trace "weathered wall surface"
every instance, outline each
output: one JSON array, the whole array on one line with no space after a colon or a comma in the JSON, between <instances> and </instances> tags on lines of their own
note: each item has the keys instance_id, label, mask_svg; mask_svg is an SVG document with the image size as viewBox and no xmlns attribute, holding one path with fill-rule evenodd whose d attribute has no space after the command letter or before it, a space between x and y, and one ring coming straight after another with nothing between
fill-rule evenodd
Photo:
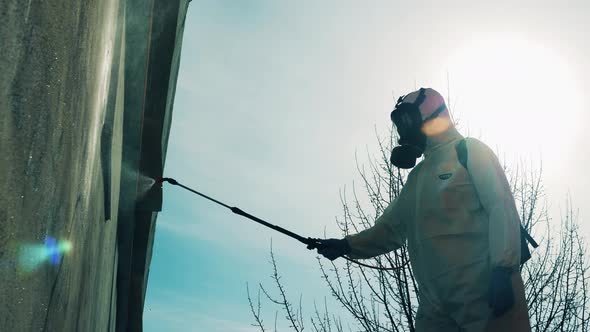
<instances>
[{"instance_id":1,"label":"weathered wall surface","mask_svg":"<svg viewBox=\"0 0 590 332\"><path fill-rule=\"evenodd\" d=\"M0 6L0 175L0 331L120 331L141 329L141 317L151 250L158 198L149 206L135 211L143 180L139 173L148 171L154 177L162 168L172 107L180 47L187 1L133 0L43 1L21 0L3 0ZM31 257L23 256L26 248L42 248L46 235L72 244L71 251L55 265L46 260L31 268ZM135 224L148 226L137 229Z\"/></svg>"},{"instance_id":2,"label":"weathered wall surface","mask_svg":"<svg viewBox=\"0 0 590 332\"><path fill-rule=\"evenodd\" d=\"M0 207L0 331L106 331L114 321L110 311L113 292L113 277L116 264L116 221L105 221L103 182L100 160L100 135L105 112L120 7L117 0L85 1L52 1L9 0L0 2L0 37L2 49L0 91ZM42 245L46 235L71 242L72 250L58 265L51 265L46 262L31 270L23 269L24 260L32 258L21 256L26 245Z\"/></svg>"}]
</instances>

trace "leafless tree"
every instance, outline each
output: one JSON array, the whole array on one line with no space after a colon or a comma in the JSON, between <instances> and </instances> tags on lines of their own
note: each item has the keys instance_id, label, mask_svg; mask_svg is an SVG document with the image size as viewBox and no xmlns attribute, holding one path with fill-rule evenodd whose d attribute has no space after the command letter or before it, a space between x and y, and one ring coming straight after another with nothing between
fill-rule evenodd
<instances>
[{"instance_id":1,"label":"leafless tree","mask_svg":"<svg viewBox=\"0 0 590 332\"><path fill-rule=\"evenodd\" d=\"M533 252L532 258L524 265L522 271L530 317L533 331L590 331L590 310L589 299L590 263L585 255L586 245L579 231L576 213L568 199L568 207L557 224L549 218L541 178L543 168L535 169L532 165L522 162L513 168L505 167L519 211L523 225L537 239L541 246ZM383 267L398 267L398 269L387 271L370 269L340 260L328 263L318 257L319 269L331 294L346 310L351 316L344 319L331 314L326 304L321 311L315 303L309 318L312 330L317 332L344 331L343 321L347 322L348 330L352 330L350 323L363 331L414 331L419 291L410 265L407 248L403 247L396 251L371 259L373 265ZM354 183L350 192L345 189L341 191L342 216L336 220L343 234L355 233L372 226L377 218L392 200L398 196L408 173L393 167L389 161L389 153L396 138L393 130L385 140L378 136L379 154L369 157L368 167L361 167L357 157L357 167L362 186L362 197ZM280 296L276 300L260 283L256 307L248 290L248 297L254 318L261 331L266 331L261 316L260 289L268 300L282 310L294 331L304 331L304 320L300 296L298 309L294 310L281 282L274 254L271 249L272 278Z\"/></svg>"}]
</instances>

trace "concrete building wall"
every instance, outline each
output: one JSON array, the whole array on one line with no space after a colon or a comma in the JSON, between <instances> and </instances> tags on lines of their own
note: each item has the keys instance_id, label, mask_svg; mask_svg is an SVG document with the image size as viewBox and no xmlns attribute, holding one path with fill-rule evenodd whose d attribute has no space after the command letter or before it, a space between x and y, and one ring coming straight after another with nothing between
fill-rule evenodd
<instances>
[{"instance_id":1,"label":"concrete building wall","mask_svg":"<svg viewBox=\"0 0 590 332\"><path fill-rule=\"evenodd\" d=\"M145 196L147 178L142 173L153 177L161 175L171 116L178 61L171 60L179 54L185 14L189 1L137 0L50 1L7 0L0 2L0 74L0 175L0 265L0 331L112 331L141 330L141 321L155 222L161 199L159 187ZM54 264L42 257L46 236L71 243L71 250Z\"/></svg>"}]
</instances>

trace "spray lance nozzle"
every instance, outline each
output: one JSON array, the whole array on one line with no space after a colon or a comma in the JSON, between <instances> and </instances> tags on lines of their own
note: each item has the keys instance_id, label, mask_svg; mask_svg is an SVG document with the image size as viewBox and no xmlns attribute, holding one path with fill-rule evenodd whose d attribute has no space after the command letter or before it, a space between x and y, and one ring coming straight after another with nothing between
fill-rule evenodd
<instances>
[{"instance_id":1,"label":"spray lance nozzle","mask_svg":"<svg viewBox=\"0 0 590 332\"><path fill-rule=\"evenodd\" d=\"M159 177L155 179L155 182L158 183L168 182L173 185L178 185L178 183L175 179L162 177Z\"/></svg>"}]
</instances>

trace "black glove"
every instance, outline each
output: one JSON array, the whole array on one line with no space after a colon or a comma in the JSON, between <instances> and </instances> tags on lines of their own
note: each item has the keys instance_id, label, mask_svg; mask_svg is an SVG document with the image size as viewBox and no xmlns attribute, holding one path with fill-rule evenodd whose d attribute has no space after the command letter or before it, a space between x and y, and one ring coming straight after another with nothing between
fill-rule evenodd
<instances>
[{"instance_id":1,"label":"black glove","mask_svg":"<svg viewBox=\"0 0 590 332\"><path fill-rule=\"evenodd\" d=\"M317 248L318 253L329 259L333 261L337 258L350 253L351 249L346 239L310 239L309 238L310 242L306 248L312 250Z\"/></svg>"},{"instance_id":2,"label":"black glove","mask_svg":"<svg viewBox=\"0 0 590 332\"><path fill-rule=\"evenodd\" d=\"M490 306L493 310L494 315L497 317L501 316L512 308L514 304L514 293L512 287L511 277L512 271L510 268L500 267L495 267L492 271L488 294L488 301Z\"/></svg>"}]
</instances>

